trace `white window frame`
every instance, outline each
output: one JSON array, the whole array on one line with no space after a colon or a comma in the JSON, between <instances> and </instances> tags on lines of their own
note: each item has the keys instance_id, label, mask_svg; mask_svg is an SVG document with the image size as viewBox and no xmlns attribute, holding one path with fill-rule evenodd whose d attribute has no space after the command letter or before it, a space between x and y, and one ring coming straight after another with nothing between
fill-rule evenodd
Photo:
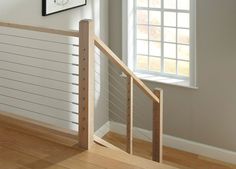
<instances>
[{"instance_id":1,"label":"white window frame","mask_svg":"<svg viewBox=\"0 0 236 169\"><path fill-rule=\"evenodd\" d=\"M123 61L127 64L130 69L135 72L137 76L144 80L157 82L181 86L193 88L197 88L196 63L196 0L191 0L190 9L190 45L190 74L189 78L181 77L177 75L169 75L161 73L154 73L142 71L135 71L136 55L136 36L135 38L136 31L136 27L135 16L136 18L135 9L135 0L122 0L122 36L122 40L123 58L122 56Z\"/></svg>"}]
</instances>

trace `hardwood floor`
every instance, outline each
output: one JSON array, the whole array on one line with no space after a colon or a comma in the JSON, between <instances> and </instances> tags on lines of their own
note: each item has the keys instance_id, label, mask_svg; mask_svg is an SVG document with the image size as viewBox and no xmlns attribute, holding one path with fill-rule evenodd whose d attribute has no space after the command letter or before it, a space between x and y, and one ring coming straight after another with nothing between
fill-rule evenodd
<instances>
[{"instance_id":1,"label":"hardwood floor","mask_svg":"<svg viewBox=\"0 0 236 169\"><path fill-rule=\"evenodd\" d=\"M88 151L82 149L69 147L59 144L45 140L39 138L8 127L0 123L0 169L174 169L174 167L170 167L162 164L155 163L151 161L146 160L139 157L131 156L123 152L116 151L96 145L94 145L92 149Z\"/></svg>"},{"instance_id":2,"label":"hardwood floor","mask_svg":"<svg viewBox=\"0 0 236 169\"><path fill-rule=\"evenodd\" d=\"M236 169L236 165L229 164L214 160L204 157L189 153L170 148L166 147L164 147L163 154L164 154L163 159L165 164L171 165L177 167L181 169ZM142 140L136 139L134 139L134 154L148 159L151 159L151 143ZM123 136L111 132L106 135L105 135L103 139L116 146L124 150L125 150L125 143L126 139L125 136Z\"/></svg>"},{"instance_id":3,"label":"hardwood floor","mask_svg":"<svg viewBox=\"0 0 236 169\"><path fill-rule=\"evenodd\" d=\"M192 154L165 147L164 150L164 163L175 167L173 167L149 161L139 157L129 155L125 153L95 145L91 150L87 151L77 148L72 148L55 143L32 136L0 124L0 169L173 169L176 167L182 169L236 169L235 165L228 164ZM149 159L151 155L151 147L150 143L135 139L134 150L136 155L142 156ZM126 148L124 147L125 137L112 133L110 133L105 136L105 140L111 142L122 149Z\"/></svg>"}]
</instances>

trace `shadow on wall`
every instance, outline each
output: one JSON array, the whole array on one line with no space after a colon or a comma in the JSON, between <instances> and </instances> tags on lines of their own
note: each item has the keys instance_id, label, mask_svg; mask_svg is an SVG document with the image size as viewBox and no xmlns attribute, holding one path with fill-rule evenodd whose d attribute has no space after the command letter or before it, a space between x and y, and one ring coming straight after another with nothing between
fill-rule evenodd
<instances>
[{"instance_id":1,"label":"shadow on wall","mask_svg":"<svg viewBox=\"0 0 236 169\"><path fill-rule=\"evenodd\" d=\"M109 94L108 87L109 83L108 76L108 62L106 57L97 49L96 48L95 57L95 118L95 131L99 129L101 127L108 121L109 121ZM101 39L105 41L106 42L108 42L108 11L108 0L97 0L93 2L94 11L93 15L95 27L95 31L96 35L100 35Z\"/></svg>"}]
</instances>

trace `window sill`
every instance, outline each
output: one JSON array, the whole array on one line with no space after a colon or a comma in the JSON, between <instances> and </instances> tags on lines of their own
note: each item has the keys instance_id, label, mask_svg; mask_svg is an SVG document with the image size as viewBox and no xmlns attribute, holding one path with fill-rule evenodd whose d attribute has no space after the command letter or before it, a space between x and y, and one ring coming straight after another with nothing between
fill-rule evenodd
<instances>
[{"instance_id":1,"label":"window sill","mask_svg":"<svg viewBox=\"0 0 236 169\"><path fill-rule=\"evenodd\" d=\"M146 81L159 83L173 86L182 87L192 89L198 89L198 87L190 85L190 84L189 80L184 80L173 78L161 76L152 75L143 73L140 73L134 72L135 75L142 80Z\"/></svg>"}]
</instances>

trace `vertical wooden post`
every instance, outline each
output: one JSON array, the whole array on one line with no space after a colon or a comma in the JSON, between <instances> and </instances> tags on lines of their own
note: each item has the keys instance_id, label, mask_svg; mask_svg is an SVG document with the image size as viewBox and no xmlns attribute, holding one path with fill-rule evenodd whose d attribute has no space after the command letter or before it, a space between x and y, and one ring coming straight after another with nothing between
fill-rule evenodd
<instances>
[{"instance_id":1,"label":"vertical wooden post","mask_svg":"<svg viewBox=\"0 0 236 169\"><path fill-rule=\"evenodd\" d=\"M131 77L127 77L128 82L127 85L127 153L132 154L133 154L133 78Z\"/></svg>"},{"instance_id":2,"label":"vertical wooden post","mask_svg":"<svg viewBox=\"0 0 236 169\"><path fill-rule=\"evenodd\" d=\"M94 25L93 21L89 20L84 20L80 22L79 33L79 68L79 146L86 149L90 149L93 143L94 127L94 59L95 61L94 54Z\"/></svg>"},{"instance_id":3,"label":"vertical wooden post","mask_svg":"<svg viewBox=\"0 0 236 169\"><path fill-rule=\"evenodd\" d=\"M163 149L162 139L163 131L163 90L161 89L156 89L155 88L154 93L160 100L160 102L159 103L155 101L153 103L153 149L152 147L153 155L153 161L155 161L161 163L162 161Z\"/></svg>"}]
</instances>

